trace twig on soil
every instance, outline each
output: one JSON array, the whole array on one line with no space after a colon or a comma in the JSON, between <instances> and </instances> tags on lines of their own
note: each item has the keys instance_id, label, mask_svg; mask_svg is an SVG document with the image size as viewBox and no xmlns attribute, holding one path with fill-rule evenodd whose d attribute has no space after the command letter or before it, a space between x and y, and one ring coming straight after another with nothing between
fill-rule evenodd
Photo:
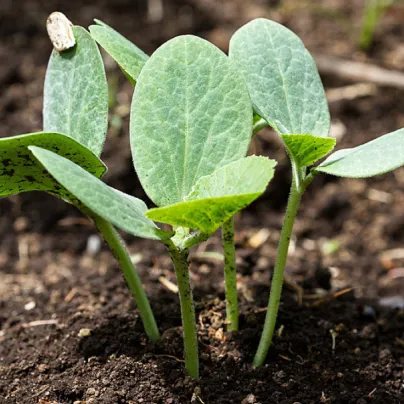
<instances>
[{"instance_id":1,"label":"twig on soil","mask_svg":"<svg viewBox=\"0 0 404 404\"><path fill-rule=\"evenodd\" d=\"M374 388L368 395L368 398L372 398L377 389L378 388Z\"/></svg>"},{"instance_id":2,"label":"twig on soil","mask_svg":"<svg viewBox=\"0 0 404 404\"><path fill-rule=\"evenodd\" d=\"M325 55L316 55L315 58L319 71L322 73L335 75L347 80L363 82L365 81L373 83L377 85L404 89L404 74L398 71L389 70L374 65L348 60L341 59L336 57Z\"/></svg>"},{"instance_id":3,"label":"twig on soil","mask_svg":"<svg viewBox=\"0 0 404 404\"><path fill-rule=\"evenodd\" d=\"M331 335L332 339L332 351L334 355L335 353L336 343L336 339L337 335L338 335L336 331L332 329L329 330L329 331Z\"/></svg>"},{"instance_id":4,"label":"twig on soil","mask_svg":"<svg viewBox=\"0 0 404 404\"><path fill-rule=\"evenodd\" d=\"M164 276L160 276L158 279L160 283L162 283L167 289L176 294L179 292L178 286L169 280L165 277Z\"/></svg>"},{"instance_id":5,"label":"twig on soil","mask_svg":"<svg viewBox=\"0 0 404 404\"><path fill-rule=\"evenodd\" d=\"M335 88L330 89L326 91L326 96L329 103L342 101L345 100L351 100L362 97L373 95L377 92L377 86L372 83L356 83L356 84Z\"/></svg>"},{"instance_id":6,"label":"twig on soil","mask_svg":"<svg viewBox=\"0 0 404 404\"><path fill-rule=\"evenodd\" d=\"M28 323L22 324L23 329L24 328L28 328L46 325L57 325L59 321L58 319L51 319L47 320L42 320L32 321Z\"/></svg>"}]
</instances>

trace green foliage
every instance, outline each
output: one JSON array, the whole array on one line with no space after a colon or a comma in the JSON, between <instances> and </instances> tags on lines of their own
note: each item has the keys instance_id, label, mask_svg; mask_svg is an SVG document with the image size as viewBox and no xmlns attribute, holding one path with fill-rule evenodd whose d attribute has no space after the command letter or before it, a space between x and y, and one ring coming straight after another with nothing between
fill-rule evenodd
<instances>
[{"instance_id":1,"label":"green foliage","mask_svg":"<svg viewBox=\"0 0 404 404\"><path fill-rule=\"evenodd\" d=\"M335 145L336 140L332 138L322 138L307 134L285 134L280 136L285 144L289 155L292 160L299 168L312 165L330 152L331 152Z\"/></svg>"},{"instance_id":2,"label":"green foliage","mask_svg":"<svg viewBox=\"0 0 404 404\"><path fill-rule=\"evenodd\" d=\"M333 154L317 167L315 168L315 172L321 172L343 177L356 178L364 178L382 174L391 171L404 165L404 128L375 139L369 142L354 148L350 149L341 150Z\"/></svg>"},{"instance_id":3,"label":"green foliage","mask_svg":"<svg viewBox=\"0 0 404 404\"><path fill-rule=\"evenodd\" d=\"M200 179L187 197L185 202L149 210L146 215L156 221L199 230L207 234L212 233L237 212L247 206L263 193L274 174L275 161L263 157L251 156L237 161L220 168L211 174Z\"/></svg>"},{"instance_id":4,"label":"green foliage","mask_svg":"<svg viewBox=\"0 0 404 404\"><path fill-rule=\"evenodd\" d=\"M74 26L73 30L76 41L76 46L63 52L53 51L49 62L45 80L43 118L45 131L62 133L75 139L99 156L102 150L107 131L108 119L108 89L101 55L95 42L83 27Z\"/></svg>"},{"instance_id":5,"label":"green foliage","mask_svg":"<svg viewBox=\"0 0 404 404\"><path fill-rule=\"evenodd\" d=\"M253 117L251 104L247 89L242 79L229 60L220 50L205 40L191 36L181 36L167 42L154 53L144 67L138 79L133 98L130 129L132 151L135 168L144 189L156 205L165 206L183 201L200 178L211 173L218 168L245 156L251 138Z\"/></svg>"},{"instance_id":6,"label":"green foliage","mask_svg":"<svg viewBox=\"0 0 404 404\"><path fill-rule=\"evenodd\" d=\"M253 105L258 114L266 120L280 134L291 134L306 133L321 137L327 137L329 133L330 121L328 107L323 87L314 61L300 39L292 32L285 27L273 21L260 18L250 22L236 32L230 42L230 57L243 75L247 84Z\"/></svg>"},{"instance_id":7,"label":"green foliage","mask_svg":"<svg viewBox=\"0 0 404 404\"><path fill-rule=\"evenodd\" d=\"M51 150L69 159L90 173L88 175L100 178L106 171L105 165L88 149L70 137L57 133L51 133L41 132L0 139L0 197L9 196L11 195L34 190L46 191L62 198L70 200L70 193L62 186L40 165L27 148L28 146L33 145Z\"/></svg>"},{"instance_id":8,"label":"green foliage","mask_svg":"<svg viewBox=\"0 0 404 404\"><path fill-rule=\"evenodd\" d=\"M144 202L114 189L110 187L68 159L50 151L34 146L28 147L34 155L54 178L86 206L97 214L126 231L140 237L157 240L170 237L172 234L158 229L153 222L145 217L145 213L147 208Z\"/></svg>"},{"instance_id":9,"label":"green foliage","mask_svg":"<svg viewBox=\"0 0 404 404\"><path fill-rule=\"evenodd\" d=\"M134 86L142 69L149 57L140 49L130 41L106 24L99 20L95 19L96 25L92 25L88 28L94 40L98 42L105 50L117 63Z\"/></svg>"}]
</instances>

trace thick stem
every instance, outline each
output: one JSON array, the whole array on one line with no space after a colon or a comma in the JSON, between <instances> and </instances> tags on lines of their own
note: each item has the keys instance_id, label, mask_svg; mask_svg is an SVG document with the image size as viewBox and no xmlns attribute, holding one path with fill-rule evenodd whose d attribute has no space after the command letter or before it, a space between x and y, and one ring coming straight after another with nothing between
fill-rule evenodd
<instances>
[{"instance_id":1,"label":"thick stem","mask_svg":"<svg viewBox=\"0 0 404 404\"><path fill-rule=\"evenodd\" d=\"M268 308L266 315L264 327L259 346L253 361L253 366L262 366L264 362L273 338L281 295L283 282L284 273L293 226L299 206L301 198L301 193L296 189L295 182L293 181L288 201L283 227L281 233L274 270L271 286Z\"/></svg>"},{"instance_id":2,"label":"thick stem","mask_svg":"<svg viewBox=\"0 0 404 404\"><path fill-rule=\"evenodd\" d=\"M222 233L224 256L225 291L226 297L226 305L227 323L228 321L227 330L230 331L238 331L238 306L237 291L236 268L236 261L234 241L234 220L233 217L224 223L222 229Z\"/></svg>"},{"instance_id":3,"label":"thick stem","mask_svg":"<svg viewBox=\"0 0 404 404\"><path fill-rule=\"evenodd\" d=\"M181 250L172 243L167 243L168 249L174 265L179 292L182 319L183 329L184 348L185 358L185 366L187 374L194 378L199 378L198 346L196 326L195 315L192 291L190 284L188 261L188 249Z\"/></svg>"},{"instance_id":4,"label":"thick stem","mask_svg":"<svg viewBox=\"0 0 404 404\"><path fill-rule=\"evenodd\" d=\"M143 287L140 279L132 262L123 242L114 227L107 221L94 213L93 212L90 216L94 221L97 228L103 236L104 239L111 249L114 256L118 262L124 275L126 281L135 301L147 335L151 341L155 342L159 340L160 336L154 315L151 309L150 304Z\"/></svg>"}]
</instances>

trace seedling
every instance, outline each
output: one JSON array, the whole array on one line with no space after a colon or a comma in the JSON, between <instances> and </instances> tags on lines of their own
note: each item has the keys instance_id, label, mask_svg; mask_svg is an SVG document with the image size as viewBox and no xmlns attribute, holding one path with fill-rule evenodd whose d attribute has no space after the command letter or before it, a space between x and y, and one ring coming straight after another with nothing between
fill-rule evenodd
<instances>
[{"instance_id":1,"label":"seedling","mask_svg":"<svg viewBox=\"0 0 404 404\"><path fill-rule=\"evenodd\" d=\"M24 150L24 156L38 172L37 177L31 178L35 189L44 189L73 203L93 219L116 255L123 269L133 268L111 223L136 236L161 241L166 245L174 266L178 283L184 334L185 364L189 376L198 377L198 348L194 310L187 258L189 248L206 239L225 223L230 223L234 214L252 202L263 193L273 175L276 162L265 157L253 156L245 157L253 130L253 111L246 84L227 56L210 43L194 36L180 36L166 43L149 58L109 27L100 22L89 29L95 37L105 39L110 53L114 55L127 76L136 84L130 116L130 138L134 165L144 190L158 208L148 209L143 201L111 188L99 179L103 172L92 172L92 166L79 159L88 153L104 169L103 165L91 151L97 154L101 152L106 130L107 99L105 77L99 63L100 59L92 39L82 27L72 27L77 45L63 53L54 52L49 65L45 85L44 130L61 132L58 138L76 147L77 153L66 152L57 145L31 141L29 134L25 143L36 160ZM18 156L10 159L16 171L25 169ZM173 231L162 230L151 220L172 225ZM133 284L137 298L141 284L137 277ZM143 319L146 329L151 320L145 312ZM3 170L2 177L13 184L13 179ZM41 186L46 180L50 185L45 189ZM9 153L9 145L4 143L5 150ZM81 145L69 137L74 137Z\"/></svg>"},{"instance_id":2,"label":"seedling","mask_svg":"<svg viewBox=\"0 0 404 404\"><path fill-rule=\"evenodd\" d=\"M314 61L302 42L294 33L277 23L264 19L256 19L238 30L230 41L230 57L243 75L256 113L277 132L283 141L291 162L293 178L283 226L280 237L264 328L259 346L253 362L254 366L261 366L264 362L274 333L290 239L302 195L315 176L321 173L326 173L341 177L364 178L382 174L404 165L404 128L390 133L355 148L340 150L330 155L325 161L313 168L307 169L331 152L335 144L335 139L329 138L330 118L324 90Z\"/></svg>"},{"instance_id":3,"label":"seedling","mask_svg":"<svg viewBox=\"0 0 404 404\"><path fill-rule=\"evenodd\" d=\"M87 31L80 27L71 27L69 21L60 13L53 13L49 20L52 41L56 43L61 52L54 50L51 56L46 75L44 97L44 132L30 134L0 139L0 198L33 190L45 191L75 205L92 219L114 254L121 267L126 280L135 300L147 334L152 341L159 340L159 332L148 300L138 275L118 234L111 224L87 208L73 195L50 175L26 147L30 146L41 147L71 160L95 178L101 178L107 168L99 158L107 132L108 106L107 84L102 59L96 44ZM128 203L138 206L137 201L133 202L128 195ZM161 232L159 237L170 236L170 233ZM75 39L71 37L70 29L74 34Z\"/></svg>"},{"instance_id":4,"label":"seedling","mask_svg":"<svg viewBox=\"0 0 404 404\"><path fill-rule=\"evenodd\" d=\"M371 45L373 41L374 34L378 23L390 6L393 4L394 0L364 0L364 9L363 18L359 43L360 47L364 50L368 50Z\"/></svg>"}]
</instances>

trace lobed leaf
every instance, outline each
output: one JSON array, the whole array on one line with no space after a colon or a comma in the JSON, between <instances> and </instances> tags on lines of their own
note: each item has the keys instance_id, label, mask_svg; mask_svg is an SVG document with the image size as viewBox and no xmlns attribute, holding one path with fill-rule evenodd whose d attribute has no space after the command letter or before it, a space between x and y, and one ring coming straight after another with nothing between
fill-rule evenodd
<instances>
[{"instance_id":1,"label":"lobed leaf","mask_svg":"<svg viewBox=\"0 0 404 404\"><path fill-rule=\"evenodd\" d=\"M148 210L144 202L139 199L130 196L110 187L71 161L52 152L35 146L30 146L29 148L33 154L57 181L61 184L88 208L120 228L136 236L152 239L158 239L171 237L171 233L165 232L159 229L151 220L147 219L144 213Z\"/></svg>"},{"instance_id":2,"label":"lobed leaf","mask_svg":"<svg viewBox=\"0 0 404 404\"><path fill-rule=\"evenodd\" d=\"M237 161L220 168L211 174L200 179L184 202L150 210L145 214L149 218L159 222L196 229L208 234L212 233L237 212L247 206L263 193L274 174L275 161L264 157L251 156Z\"/></svg>"},{"instance_id":3,"label":"lobed leaf","mask_svg":"<svg viewBox=\"0 0 404 404\"><path fill-rule=\"evenodd\" d=\"M44 130L48 132L56 132L65 134L75 139L99 156L101 153L107 132L108 118L108 90L103 63L98 47L87 31L81 27L74 26L73 30L76 41L76 46L68 50L61 52L53 50L47 69L44 88L44 107L43 112Z\"/></svg>"},{"instance_id":4,"label":"lobed leaf","mask_svg":"<svg viewBox=\"0 0 404 404\"><path fill-rule=\"evenodd\" d=\"M328 106L325 94L317 68L313 59L298 36L282 25L270 20L259 18L250 22L238 30L231 39L229 55L244 77L247 84L254 108L278 133L309 133L315 136L327 137L329 133L330 121Z\"/></svg>"},{"instance_id":5,"label":"lobed leaf","mask_svg":"<svg viewBox=\"0 0 404 404\"><path fill-rule=\"evenodd\" d=\"M193 36L181 36L167 42L154 53L145 65L139 76L132 103L130 132L132 152L135 168L143 187L150 198L159 206L171 205L184 200L195 184L200 178L213 172L217 169L246 155L251 136L253 117L251 102L244 81L225 54L208 42Z\"/></svg>"},{"instance_id":6,"label":"lobed leaf","mask_svg":"<svg viewBox=\"0 0 404 404\"><path fill-rule=\"evenodd\" d=\"M102 161L88 149L70 137L57 133L52 133L41 132L37 133L29 134L0 139L0 197L8 196L24 192L37 190L40 191L46 191L59 196L62 198L70 200L70 193L56 181L31 154L27 147L32 145L42 147L57 153L71 160L80 166L86 171L99 178L105 173L106 168Z\"/></svg>"},{"instance_id":7,"label":"lobed leaf","mask_svg":"<svg viewBox=\"0 0 404 404\"><path fill-rule=\"evenodd\" d=\"M307 134L285 134L281 135L290 157L299 168L309 166L313 164L331 152L335 145L336 141L334 138L322 138Z\"/></svg>"},{"instance_id":8,"label":"lobed leaf","mask_svg":"<svg viewBox=\"0 0 404 404\"><path fill-rule=\"evenodd\" d=\"M134 85L144 65L149 57L140 49L130 41L106 24L99 20L95 20L96 24L89 27L89 30L93 39L99 43L105 50L117 63L125 74L130 80L133 85Z\"/></svg>"},{"instance_id":9,"label":"lobed leaf","mask_svg":"<svg viewBox=\"0 0 404 404\"><path fill-rule=\"evenodd\" d=\"M382 174L391 171L404 165L404 127L394 132L385 135L357 147L338 151L332 155L314 169L317 172L321 172L343 177L356 178L364 178Z\"/></svg>"}]
</instances>

